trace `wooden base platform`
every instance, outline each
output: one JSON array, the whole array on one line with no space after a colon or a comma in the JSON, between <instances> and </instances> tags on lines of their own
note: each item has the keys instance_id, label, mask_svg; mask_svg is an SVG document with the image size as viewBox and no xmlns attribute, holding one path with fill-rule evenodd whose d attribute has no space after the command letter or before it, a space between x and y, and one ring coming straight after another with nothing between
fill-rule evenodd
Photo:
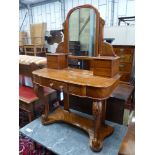
<instances>
[{"instance_id":1,"label":"wooden base platform","mask_svg":"<svg viewBox=\"0 0 155 155\"><path fill-rule=\"evenodd\" d=\"M104 138L111 135L113 133L114 129L111 127L107 125L103 124L101 124L99 131L99 133L98 138L94 138L96 137L94 129L94 124L95 124L94 120L89 119L76 114L66 110L63 110L63 109L59 107L59 108L55 110L52 114L48 115L48 117L49 118L45 119L45 115L42 115L42 123L45 125L50 124L56 122L64 122L73 125L82 129L88 133L90 138L89 142L90 146L93 151L100 151L102 149L103 143Z\"/></svg>"}]
</instances>

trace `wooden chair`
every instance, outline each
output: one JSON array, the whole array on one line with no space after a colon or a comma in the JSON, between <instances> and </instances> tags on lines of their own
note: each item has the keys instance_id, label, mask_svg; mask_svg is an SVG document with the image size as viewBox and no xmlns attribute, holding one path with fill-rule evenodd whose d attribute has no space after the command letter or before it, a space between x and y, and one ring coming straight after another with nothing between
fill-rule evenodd
<instances>
[{"instance_id":1,"label":"wooden chair","mask_svg":"<svg viewBox=\"0 0 155 155\"><path fill-rule=\"evenodd\" d=\"M26 55L39 56L45 56L46 55L46 51L44 47L44 45L36 45L30 44L32 45L24 45L25 56Z\"/></svg>"},{"instance_id":2,"label":"wooden chair","mask_svg":"<svg viewBox=\"0 0 155 155\"><path fill-rule=\"evenodd\" d=\"M20 62L19 64L19 72L21 79L21 83L19 85L19 108L27 112L28 114L29 122L31 122L33 120L34 116L34 107L36 102L39 101L39 100L35 93L33 88L32 77L32 71L39 69L44 67L46 63L44 62L45 58L42 58L42 59L42 63L35 64L35 62L32 63L33 59L32 61L33 58L32 56L28 56L24 55L24 56L20 56L20 60L22 62L25 56L25 61L27 64L22 63ZM50 95L55 92L56 92L55 90L51 89L45 87L44 90L44 95L48 97ZM30 84L28 85L25 80L26 77L29 77L30 80L29 81ZM29 64L28 59L32 60L31 61ZM37 60L41 59L41 58L38 58L39 59ZM37 58L38 57L34 57L35 58Z\"/></svg>"}]
</instances>

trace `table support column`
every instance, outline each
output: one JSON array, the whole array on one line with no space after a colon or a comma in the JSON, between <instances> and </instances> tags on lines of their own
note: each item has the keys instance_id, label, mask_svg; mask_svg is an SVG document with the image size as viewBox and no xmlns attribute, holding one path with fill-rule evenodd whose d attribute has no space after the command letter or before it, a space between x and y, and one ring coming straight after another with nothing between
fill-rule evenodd
<instances>
[{"instance_id":1,"label":"table support column","mask_svg":"<svg viewBox=\"0 0 155 155\"><path fill-rule=\"evenodd\" d=\"M90 145L93 151L100 151L102 147L103 143L103 141L104 137L101 134L101 125L103 129L103 127L102 122L104 125L105 115L105 108L106 102L105 100L103 101L94 101L93 104L92 110L94 118L94 131L91 137L90 138Z\"/></svg>"},{"instance_id":2,"label":"table support column","mask_svg":"<svg viewBox=\"0 0 155 155\"><path fill-rule=\"evenodd\" d=\"M42 121L43 123L48 120L49 106L48 100L47 99L44 95L44 88L38 84L35 83L34 86L34 90L37 96L44 105L44 114L42 116Z\"/></svg>"}]
</instances>

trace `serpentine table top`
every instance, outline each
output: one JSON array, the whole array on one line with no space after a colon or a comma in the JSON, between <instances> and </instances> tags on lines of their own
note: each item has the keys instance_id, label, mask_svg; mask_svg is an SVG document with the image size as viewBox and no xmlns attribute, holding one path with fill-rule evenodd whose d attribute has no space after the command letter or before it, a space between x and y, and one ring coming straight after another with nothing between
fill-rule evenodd
<instances>
[{"instance_id":1,"label":"serpentine table top","mask_svg":"<svg viewBox=\"0 0 155 155\"><path fill-rule=\"evenodd\" d=\"M96 98L101 99L109 97L114 89L117 85L119 81L120 75L117 75L112 78L108 78L99 76L95 76L92 71L76 69L71 68L67 68L62 70L54 69L44 68L39 70L33 71L34 81L35 82L41 84L39 85L44 85L43 78L47 80L52 80L61 82L74 85L75 86L80 86L85 89L83 95L76 94L78 95L81 96L84 96L92 98ZM96 92L92 92L97 95L93 95L89 90L95 90L96 88ZM68 92L71 94L76 95L70 91ZM101 91L100 93L98 92Z\"/></svg>"}]
</instances>

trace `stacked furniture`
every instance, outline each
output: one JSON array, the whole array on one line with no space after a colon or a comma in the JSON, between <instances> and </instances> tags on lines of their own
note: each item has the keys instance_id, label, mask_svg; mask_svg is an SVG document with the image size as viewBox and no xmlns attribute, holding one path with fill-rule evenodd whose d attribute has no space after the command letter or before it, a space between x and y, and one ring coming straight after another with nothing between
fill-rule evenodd
<instances>
[{"instance_id":1,"label":"stacked furniture","mask_svg":"<svg viewBox=\"0 0 155 155\"><path fill-rule=\"evenodd\" d=\"M130 82L132 79L134 68L134 57L135 47L130 45L131 46L127 45L113 45L114 50L116 54L120 57L120 62L119 69L121 76L120 80L126 82Z\"/></svg>"},{"instance_id":2,"label":"stacked furniture","mask_svg":"<svg viewBox=\"0 0 155 155\"><path fill-rule=\"evenodd\" d=\"M45 32L47 28L47 24L45 23L41 23L39 24L31 24L30 27L30 38L31 44L29 44L27 43L22 45L25 53L25 55L41 56L45 56L46 50L44 46L45 42ZM28 36L27 39L29 40Z\"/></svg>"},{"instance_id":3,"label":"stacked furniture","mask_svg":"<svg viewBox=\"0 0 155 155\"><path fill-rule=\"evenodd\" d=\"M33 120L34 116L34 107L36 102L40 100L39 99L36 95L33 84L32 85L32 86L26 84L25 76L30 78L30 82L32 83L32 71L42 68L46 66L46 58L31 56L24 55L20 55L19 58L19 74L21 75L22 79L22 83L20 83L19 88L19 108L27 112L28 113L28 117L30 122ZM44 95L47 96L48 96L55 93L55 90L50 89L46 88L44 88Z\"/></svg>"}]
</instances>

